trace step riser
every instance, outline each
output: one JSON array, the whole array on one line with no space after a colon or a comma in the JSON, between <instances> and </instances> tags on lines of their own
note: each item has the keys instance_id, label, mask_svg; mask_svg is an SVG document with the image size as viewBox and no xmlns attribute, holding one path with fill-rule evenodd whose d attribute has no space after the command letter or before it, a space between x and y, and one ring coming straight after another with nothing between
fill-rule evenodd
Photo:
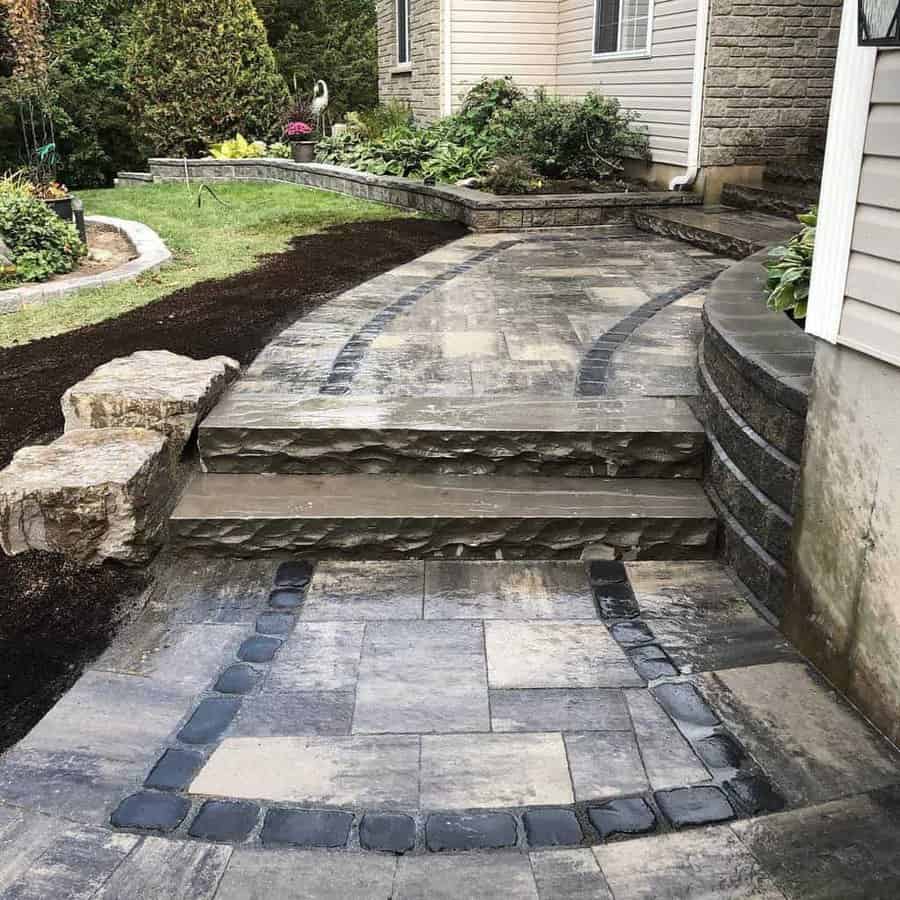
<instances>
[{"instance_id":1,"label":"step riser","mask_svg":"<svg viewBox=\"0 0 900 900\"><path fill-rule=\"evenodd\" d=\"M533 475L583 477L700 478L702 473L705 438L702 433L574 433L520 432L516 433L402 430L376 431L211 428L200 430L200 450L206 470L213 473L326 475L355 474Z\"/></svg>"},{"instance_id":2,"label":"step riser","mask_svg":"<svg viewBox=\"0 0 900 900\"><path fill-rule=\"evenodd\" d=\"M426 519L303 519L299 518L181 519L172 521L172 538L179 546L218 555L259 556L287 553L323 559L447 558L564 559L580 558L586 548L602 544L618 557L647 560L715 559L717 520L713 517L701 519L618 519L490 518L465 520L435 517Z\"/></svg>"},{"instance_id":3,"label":"step riser","mask_svg":"<svg viewBox=\"0 0 900 900\"><path fill-rule=\"evenodd\" d=\"M739 237L708 231L679 222L671 222L653 215L635 212L634 223L641 230L687 242L699 248L728 258L741 259L751 255L762 248L753 242Z\"/></svg>"},{"instance_id":4,"label":"step riser","mask_svg":"<svg viewBox=\"0 0 900 900\"><path fill-rule=\"evenodd\" d=\"M755 211L775 215L792 220L798 215L808 212L809 208L817 202L816 198L799 198L787 196L778 193L777 189L764 190L748 188L738 185L727 185L723 189L721 200L722 204L736 208Z\"/></svg>"}]
</instances>

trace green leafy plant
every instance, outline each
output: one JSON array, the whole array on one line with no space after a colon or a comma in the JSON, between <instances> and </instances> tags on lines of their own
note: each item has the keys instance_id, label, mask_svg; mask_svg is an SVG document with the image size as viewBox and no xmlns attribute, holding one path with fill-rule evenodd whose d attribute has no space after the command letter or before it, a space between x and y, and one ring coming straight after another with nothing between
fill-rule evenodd
<instances>
[{"instance_id":1,"label":"green leafy plant","mask_svg":"<svg viewBox=\"0 0 900 900\"><path fill-rule=\"evenodd\" d=\"M0 232L11 252L15 271L5 273L0 282L6 284L27 281L43 281L55 274L70 272L86 254L87 249L80 239L74 227L54 214L45 203L20 191L0 191Z\"/></svg>"},{"instance_id":2,"label":"green leafy plant","mask_svg":"<svg viewBox=\"0 0 900 900\"><path fill-rule=\"evenodd\" d=\"M282 142L276 142L269 145L267 151L266 155L270 157L288 159L292 158L292 149L289 144Z\"/></svg>"},{"instance_id":3,"label":"green leafy plant","mask_svg":"<svg viewBox=\"0 0 900 900\"><path fill-rule=\"evenodd\" d=\"M348 113L345 120L350 130L363 137L373 140L380 140L386 135L396 130L410 128L413 124L413 116L408 104L394 98L387 102L365 111Z\"/></svg>"},{"instance_id":4,"label":"green leafy plant","mask_svg":"<svg viewBox=\"0 0 900 900\"><path fill-rule=\"evenodd\" d=\"M437 181L451 184L464 179L477 178L483 175L490 162L490 153L487 147L468 147L441 141L421 166L423 176L433 178Z\"/></svg>"},{"instance_id":5,"label":"green leafy plant","mask_svg":"<svg viewBox=\"0 0 900 900\"><path fill-rule=\"evenodd\" d=\"M446 118L440 125L444 137L451 142L470 146L483 144L485 130L499 111L510 109L517 103L525 99L527 95L508 77L497 79L484 78L469 90L464 99L460 110L456 115Z\"/></svg>"},{"instance_id":6,"label":"green leafy plant","mask_svg":"<svg viewBox=\"0 0 900 900\"><path fill-rule=\"evenodd\" d=\"M267 144L262 141L248 141L239 132L234 138L217 143L210 146L210 155L216 159L242 159L266 157Z\"/></svg>"},{"instance_id":7,"label":"green leafy plant","mask_svg":"<svg viewBox=\"0 0 900 900\"><path fill-rule=\"evenodd\" d=\"M768 275L766 286L768 308L777 311L790 312L795 319L805 318L807 311L818 211L817 207L812 207L808 213L797 216L803 227L799 234L789 240L787 244L773 248L769 253L766 265Z\"/></svg>"},{"instance_id":8,"label":"green leafy plant","mask_svg":"<svg viewBox=\"0 0 900 900\"><path fill-rule=\"evenodd\" d=\"M535 181L537 176L526 157L515 155L498 157L491 166L483 183L486 188L496 194L519 194L526 193Z\"/></svg>"},{"instance_id":9,"label":"green leafy plant","mask_svg":"<svg viewBox=\"0 0 900 900\"><path fill-rule=\"evenodd\" d=\"M136 6L127 53L128 63L126 75L134 121L142 148L149 154L193 156L238 132L256 135L266 140L279 138L289 97L284 79L279 72L263 24L251 0L147 0Z\"/></svg>"}]
</instances>

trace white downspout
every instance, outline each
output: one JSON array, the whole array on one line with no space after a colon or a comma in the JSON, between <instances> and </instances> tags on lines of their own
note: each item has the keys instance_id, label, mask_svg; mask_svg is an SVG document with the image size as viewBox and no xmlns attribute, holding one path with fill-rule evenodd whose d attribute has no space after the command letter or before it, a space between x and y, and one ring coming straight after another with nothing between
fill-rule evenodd
<instances>
[{"instance_id":1,"label":"white downspout","mask_svg":"<svg viewBox=\"0 0 900 900\"><path fill-rule=\"evenodd\" d=\"M700 170L701 138L703 115L703 96L705 84L710 0L698 0L696 39L692 86L691 109L688 156L688 168L685 174L673 178L668 185L670 190L685 190L691 187L697 179Z\"/></svg>"},{"instance_id":2,"label":"white downspout","mask_svg":"<svg viewBox=\"0 0 900 900\"><path fill-rule=\"evenodd\" d=\"M453 96L452 57L452 8L453 0L442 0L442 20L440 32L441 38L442 70L442 116L448 116L452 114Z\"/></svg>"}]
</instances>

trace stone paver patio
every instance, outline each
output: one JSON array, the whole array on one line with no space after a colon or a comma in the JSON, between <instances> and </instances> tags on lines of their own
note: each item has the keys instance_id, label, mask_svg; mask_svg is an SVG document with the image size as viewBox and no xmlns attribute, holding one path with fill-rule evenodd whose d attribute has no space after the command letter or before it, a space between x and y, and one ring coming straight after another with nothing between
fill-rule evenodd
<instances>
[{"instance_id":1,"label":"stone paver patio","mask_svg":"<svg viewBox=\"0 0 900 900\"><path fill-rule=\"evenodd\" d=\"M117 640L26 738L0 758L0 898L341 898L539 898L894 898L900 895L900 757L756 611L728 570L713 560L608 559L606 549L581 559L470 559L443 546L428 558L303 558L277 550L263 558L212 557L178 547L156 561L154 585ZM265 463L279 458L290 474L302 452L295 432L277 451L279 421L300 429L304 403L327 425L314 442L339 468L369 453L378 474L405 457L412 473L456 425L462 454L468 423L514 436L518 466L503 474L527 498L546 470L548 449L522 451L529 410L538 409L541 433L577 435L600 414L605 444L575 459L566 447L569 482L596 486L596 465L628 486L644 464L666 465L638 505L697 484L702 433L684 401L696 394L695 355L704 285L726 262L672 241L617 228L518 236L474 235L338 298L283 333L258 359L200 433L205 462L224 466L214 478L244 480L255 503L275 501L288 474L273 475ZM409 451L410 434L423 424L446 428L421 457ZM496 440L485 438L475 472L505 464ZM257 428L270 434L252 451L226 446ZM406 432L388 454L381 415ZM337 437L355 421L371 431L365 442ZM289 492L279 502L302 506Z\"/></svg>"}]
</instances>

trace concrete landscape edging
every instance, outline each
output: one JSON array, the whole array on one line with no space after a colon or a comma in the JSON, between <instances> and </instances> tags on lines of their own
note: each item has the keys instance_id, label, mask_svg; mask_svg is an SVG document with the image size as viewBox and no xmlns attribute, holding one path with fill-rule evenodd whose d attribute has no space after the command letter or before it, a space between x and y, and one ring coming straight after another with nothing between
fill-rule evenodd
<instances>
[{"instance_id":1,"label":"concrete landscape edging","mask_svg":"<svg viewBox=\"0 0 900 900\"><path fill-rule=\"evenodd\" d=\"M157 233L143 223L106 216L95 215L86 217L86 222L116 231L133 246L137 254L136 258L110 270L92 275L77 276L56 281L25 285L0 292L0 315L14 312L26 305L43 302L78 291L134 279L145 272L157 270L172 258L172 254Z\"/></svg>"},{"instance_id":2,"label":"concrete landscape edging","mask_svg":"<svg viewBox=\"0 0 900 900\"><path fill-rule=\"evenodd\" d=\"M513 231L533 228L586 225L630 224L632 208L695 205L702 203L702 197L693 194L665 191L625 192L602 194L520 195L500 196L477 190L446 185L429 185L412 179L370 174L347 168L317 163L300 163L279 159L254 159L236 160L155 158L148 161L153 182L178 182L190 179L217 181L261 181L293 184L350 195L358 198L442 216L461 222L475 231ZM140 183L130 174L123 173L117 181L123 185Z\"/></svg>"}]
</instances>

